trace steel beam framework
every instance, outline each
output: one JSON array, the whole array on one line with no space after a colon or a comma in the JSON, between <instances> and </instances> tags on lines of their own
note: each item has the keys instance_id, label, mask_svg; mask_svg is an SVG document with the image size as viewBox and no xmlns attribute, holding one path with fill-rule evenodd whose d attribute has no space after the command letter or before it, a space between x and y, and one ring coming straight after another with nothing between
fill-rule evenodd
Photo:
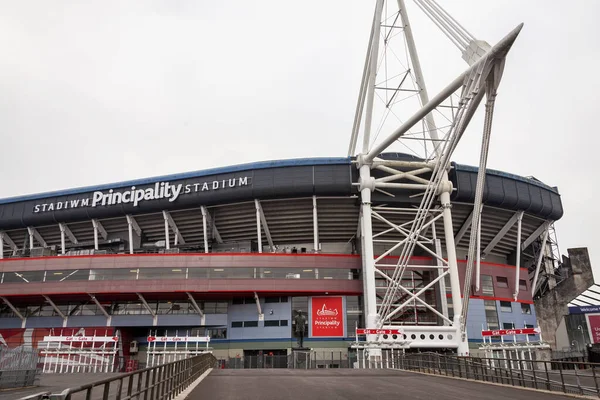
<instances>
[{"instance_id":1,"label":"steel beam framework","mask_svg":"<svg viewBox=\"0 0 600 400\"><path fill-rule=\"evenodd\" d=\"M369 356L374 363L381 357L381 345L395 344L402 347L455 347L460 354L468 354L466 323L470 285L470 276L465 280L464 303L461 297L450 197L452 185L448 178L451 157L481 101L486 97L486 110L474 209L456 236L457 241L471 228L467 274L475 268L474 259L479 259L482 199L496 91L501 79L506 55L521 30L521 24L493 47L475 39L432 0L415 0L428 17L457 45L470 66L433 98L429 98L404 0L397 0L397 12L389 13L384 0L378 0L376 5L349 148L349 155L354 155L361 125L363 129L362 152L355 158L360 177L355 184L360 191L361 199L359 230L362 248L364 303L367 328L382 328L401 327L404 333L392 339L386 335L367 335L366 342L372 344ZM406 85L410 79L421 106L410 117L403 119L399 127L378 142L371 138L376 89L387 89L385 101L386 116L400 92L412 92ZM392 39L400 31L404 35L407 57L410 61L405 71L395 74L401 77L399 84L392 86L386 61ZM419 139L425 151L425 157L402 160L379 159L380 154L397 142L403 144ZM406 197L420 199L418 207L393 207L371 204L374 191L394 197L390 191L405 191ZM459 103L451 106L452 116L445 132L437 127L433 115L444 102L452 101L456 96ZM450 320L445 302L435 300L445 296L445 278L449 279L454 315ZM431 257L435 261L429 266L415 265L412 261L415 249ZM441 242L437 237L436 222L442 226L446 247L446 257L442 257ZM422 140L416 137L411 131L418 124L424 128ZM376 247L381 250L378 257L374 257ZM440 313L437 302L442 304Z\"/></svg>"}]
</instances>

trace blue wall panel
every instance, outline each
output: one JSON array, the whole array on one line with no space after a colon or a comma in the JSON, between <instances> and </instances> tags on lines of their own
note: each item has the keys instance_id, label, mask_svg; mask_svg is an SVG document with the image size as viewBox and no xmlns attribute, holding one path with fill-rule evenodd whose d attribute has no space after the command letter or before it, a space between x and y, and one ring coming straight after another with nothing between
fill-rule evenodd
<instances>
[{"instance_id":1,"label":"blue wall panel","mask_svg":"<svg viewBox=\"0 0 600 400\"><path fill-rule=\"evenodd\" d=\"M63 326L63 319L60 317L30 317L26 319L26 328L59 328Z\"/></svg>"},{"instance_id":2,"label":"blue wall panel","mask_svg":"<svg viewBox=\"0 0 600 400\"><path fill-rule=\"evenodd\" d=\"M228 339L236 340L251 339L260 339L291 338L291 302L289 298L287 303L264 303L264 299L260 299L261 308L265 316L265 320L288 320L288 326L280 327L264 327L264 322L258 320L257 304L243 304L229 305L228 320ZM232 321L258 321L258 323L258 327L236 328L231 327Z\"/></svg>"},{"instance_id":3,"label":"blue wall panel","mask_svg":"<svg viewBox=\"0 0 600 400\"><path fill-rule=\"evenodd\" d=\"M153 317L150 315L117 315L112 317L112 326L119 327L119 326L126 327L140 326L144 326L153 327Z\"/></svg>"},{"instance_id":4,"label":"blue wall panel","mask_svg":"<svg viewBox=\"0 0 600 400\"><path fill-rule=\"evenodd\" d=\"M107 318L102 315L98 316L73 316L68 318L67 323L67 327L105 327L107 324Z\"/></svg>"}]
</instances>

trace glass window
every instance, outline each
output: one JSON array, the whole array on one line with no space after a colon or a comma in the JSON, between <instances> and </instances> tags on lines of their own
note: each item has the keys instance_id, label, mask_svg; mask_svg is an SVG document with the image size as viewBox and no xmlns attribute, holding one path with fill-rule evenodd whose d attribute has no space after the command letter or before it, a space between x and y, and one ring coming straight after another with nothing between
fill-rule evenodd
<instances>
[{"instance_id":1,"label":"glass window","mask_svg":"<svg viewBox=\"0 0 600 400\"><path fill-rule=\"evenodd\" d=\"M233 321L231 326L233 327L231 328L239 328L243 327L243 322L241 321Z\"/></svg>"},{"instance_id":2,"label":"glass window","mask_svg":"<svg viewBox=\"0 0 600 400\"><path fill-rule=\"evenodd\" d=\"M280 326L288 326L288 320L280 320Z\"/></svg>"},{"instance_id":3,"label":"glass window","mask_svg":"<svg viewBox=\"0 0 600 400\"><path fill-rule=\"evenodd\" d=\"M76 280L80 281L89 279L90 270L47 270L46 273L46 282L60 282L68 280Z\"/></svg>"},{"instance_id":4,"label":"glass window","mask_svg":"<svg viewBox=\"0 0 600 400\"><path fill-rule=\"evenodd\" d=\"M497 286L500 288L507 288L509 287L508 283L508 279L505 277L496 277L497 282Z\"/></svg>"},{"instance_id":5,"label":"glass window","mask_svg":"<svg viewBox=\"0 0 600 400\"><path fill-rule=\"evenodd\" d=\"M208 268L188 268L188 278L191 279L204 279L208 278Z\"/></svg>"},{"instance_id":6,"label":"glass window","mask_svg":"<svg viewBox=\"0 0 600 400\"><path fill-rule=\"evenodd\" d=\"M504 322L503 325L503 329L514 329L515 327L514 323L512 322Z\"/></svg>"},{"instance_id":7,"label":"glass window","mask_svg":"<svg viewBox=\"0 0 600 400\"><path fill-rule=\"evenodd\" d=\"M525 280L519 280L519 289L525 291L527 290L527 281Z\"/></svg>"},{"instance_id":8,"label":"glass window","mask_svg":"<svg viewBox=\"0 0 600 400\"><path fill-rule=\"evenodd\" d=\"M279 320L265 320L264 322L264 326L267 327L278 327L279 325Z\"/></svg>"},{"instance_id":9,"label":"glass window","mask_svg":"<svg viewBox=\"0 0 600 400\"><path fill-rule=\"evenodd\" d=\"M19 283L40 282L44 282L44 271L22 271L20 272L8 272L4 273L3 283Z\"/></svg>"},{"instance_id":10,"label":"glass window","mask_svg":"<svg viewBox=\"0 0 600 400\"><path fill-rule=\"evenodd\" d=\"M481 275L481 286L482 294L486 296L494 296L494 289L492 276L488 275Z\"/></svg>"},{"instance_id":11,"label":"glass window","mask_svg":"<svg viewBox=\"0 0 600 400\"><path fill-rule=\"evenodd\" d=\"M521 303L521 308L522 314L525 314L530 315L531 313L531 304Z\"/></svg>"},{"instance_id":12,"label":"glass window","mask_svg":"<svg viewBox=\"0 0 600 400\"><path fill-rule=\"evenodd\" d=\"M535 328L535 326L531 324L525 324L525 328ZM530 334L528 336L534 336L537 334Z\"/></svg>"},{"instance_id":13,"label":"glass window","mask_svg":"<svg viewBox=\"0 0 600 400\"><path fill-rule=\"evenodd\" d=\"M500 305L501 309L502 312L506 312L511 313L512 311L512 306L511 302L507 301L500 301Z\"/></svg>"},{"instance_id":14,"label":"glass window","mask_svg":"<svg viewBox=\"0 0 600 400\"><path fill-rule=\"evenodd\" d=\"M492 300L484 300L484 306L485 310L486 318L487 329L493 330L499 328L498 314L497 312L496 301Z\"/></svg>"},{"instance_id":15,"label":"glass window","mask_svg":"<svg viewBox=\"0 0 600 400\"><path fill-rule=\"evenodd\" d=\"M245 328L250 327L258 327L258 321L244 321L244 326Z\"/></svg>"}]
</instances>

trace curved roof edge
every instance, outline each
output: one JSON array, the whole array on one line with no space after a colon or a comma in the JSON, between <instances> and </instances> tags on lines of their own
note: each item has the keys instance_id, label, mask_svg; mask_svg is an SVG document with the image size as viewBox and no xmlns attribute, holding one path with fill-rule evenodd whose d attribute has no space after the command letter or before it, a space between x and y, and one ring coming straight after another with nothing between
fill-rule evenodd
<instances>
[{"instance_id":1,"label":"curved roof edge","mask_svg":"<svg viewBox=\"0 0 600 400\"><path fill-rule=\"evenodd\" d=\"M492 169L486 169L486 175L495 175L500 177L507 178L523 182L529 184L541 187L559 194L558 188L546 184L536 179L529 178L514 174ZM452 166L458 171L478 172L478 167L459 164L452 161Z\"/></svg>"},{"instance_id":2,"label":"curved roof edge","mask_svg":"<svg viewBox=\"0 0 600 400\"><path fill-rule=\"evenodd\" d=\"M230 166L166 175L111 183L98 185L81 187L70 189L24 195L0 199L0 204L4 204L25 201L42 199L52 197L70 195L135 185L144 185L162 181L168 181L200 177L218 174L222 174L257 169L264 169L276 167L287 167L313 165L341 165L350 164L351 157L323 157L321 158L304 158L294 159L265 161L241 164Z\"/></svg>"}]
</instances>

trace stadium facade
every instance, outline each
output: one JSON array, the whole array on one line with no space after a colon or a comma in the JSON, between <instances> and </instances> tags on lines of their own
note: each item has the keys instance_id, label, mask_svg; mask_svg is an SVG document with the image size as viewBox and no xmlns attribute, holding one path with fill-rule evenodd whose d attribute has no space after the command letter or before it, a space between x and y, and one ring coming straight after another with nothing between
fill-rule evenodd
<instances>
[{"instance_id":1,"label":"stadium facade","mask_svg":"<svg viewBox=\"0 0 600 400\"><path fill-rule=\"evenodd\" d=\"M149 350L164 338L164 349L176 346L171 337L210 337L210 346L218 357L234 357L265 352L285 355L298 346L294 318L299 311L308 317L304 345L315 350L347 352L357 327L364 327L360 246L358 172L353 158L323 158L262 162L0 200L0 345L44 347L47 337L112 336L119 354L147 362ZM482 340L481 329L536 327L531 284L540 239L548 224L561 218L563 211L558 190L533 179L488 169L481 227L481 287L472 291L468 319L469 340L474 347ZM453 188L451 199L460 278L463 282L478 168L453 163L449 175ZM437 277L437 262L425 251L417 250L403 281L415 293ZM439 316L414 300L412 306L394 318L397 325L440 325ZM373 192L372 204L400 209L417 206L415 196L391 188L388 193ZM439 311L444 303L453 314L449 294L431 287L418 296ZM521 218L520 278L515 289L517 234L516 219ZM389 248L383 239L374 245L376 256ZM405 154L381 154L383 159L403 159ZM396 262L398 251L389 253L390 264ZM409 217L397 212L397 224ZM380 237L395 238L393 230ZM431 227L443 231L440 221Z\"/></svg>"}]
</instances>

